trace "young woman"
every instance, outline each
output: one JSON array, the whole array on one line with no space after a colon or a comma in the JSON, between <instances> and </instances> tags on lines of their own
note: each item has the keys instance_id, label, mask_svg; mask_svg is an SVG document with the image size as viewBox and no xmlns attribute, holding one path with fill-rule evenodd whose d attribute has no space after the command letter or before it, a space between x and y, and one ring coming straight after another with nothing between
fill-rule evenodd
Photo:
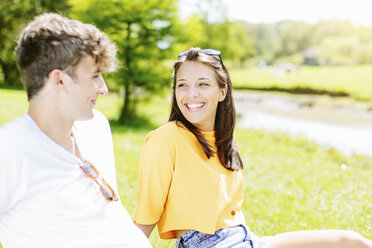
<instances>
[{"instance_id":1,"label":"young woman","mask_svg":"<svg viewBox=\"0 0 372 248\"><path fill-rule=\"evenodd\" d=\"M134 221L148 237L157 224L160 237L166 239L177 238L176 247L216 247L285 248L311 248L335 247L342 248L372 248L372 242L355 232L334 230L289 232L272 237L256 237L246 225L242 210L243 194L242 161L233 140L233 134L236 117L230 76L222 61L219 50L193 48L181 53L174 65L174 74L172 108L169 122L152 132L147 137L141 153L139 179L139 201Z\"/></svg>"}]
</instances>

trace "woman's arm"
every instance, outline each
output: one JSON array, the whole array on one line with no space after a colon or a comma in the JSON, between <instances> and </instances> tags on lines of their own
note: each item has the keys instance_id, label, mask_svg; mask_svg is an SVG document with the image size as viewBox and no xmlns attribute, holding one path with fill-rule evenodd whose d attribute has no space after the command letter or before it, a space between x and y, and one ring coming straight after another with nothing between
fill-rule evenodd
<instances>
[{"instance_id":1,"label":"woman's arm","mask_svg":"<svg viewBox=\"0 0 372 248\"><path fill-rule=\"evenodd\" d=\"M138 203L136 212L133 218L134 223L140 228L147 237L149 237L152 231L161 218L168 196L170 186L172 181L175 149L175 146L169 137L169 133L167 129L161 128L158 131L154 131L149 133L142 148L139 163Z\"/></svg>"},{"instance_id":2,"label":"woman's arm","mask_svg":"<svg viewBox=\"0 0 372 248\"><path fill-rule=\"evenodd\" d=\"M271 248L331 248L335 247L340 248L372 248L372 241L369 240L363 237L359 234L353 231L333 230L319 230L317 231L297 231L279 234L274 237L272 241L268 247Z\"/></svg>"},{"instance_id":3,"label":"woman's arm","mask_svg":"<svg viewBox=\"0 0 372 248\"><path fill-rule=\"evenodd\" d=\"M138 228L142 230L142 231L146 236L148 239L150 235L154 228L156 224L149 225L145 225L136 223L135 224Z\"/></svg>"}]
</instances>

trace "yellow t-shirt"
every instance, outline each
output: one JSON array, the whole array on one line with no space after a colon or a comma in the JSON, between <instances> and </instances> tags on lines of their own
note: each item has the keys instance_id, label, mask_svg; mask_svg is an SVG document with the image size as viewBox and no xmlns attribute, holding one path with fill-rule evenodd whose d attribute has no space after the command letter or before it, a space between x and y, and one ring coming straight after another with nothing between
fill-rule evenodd
<instances>
[{"instance_id":1,"label":"yellow t-shirt","mask_svg":"<svg viewBox=\"0 0 372 248\"><path fill-rule=\"evenodd\" d=\"M205 233L212 234L219 229L245 223L241 208L243 200L243 180L241 171L229 171L220 162L216 154L208 159L196 137L185 126L177 126L175 122L169 122L148 134L141 152L139 174L139 183L138 206L134 219L136 223L148 225L157 223L159 232L161 238L167 239L176 237L174 230L194 230ZM214 132L203 132L204 136L216 151Z\"/></svg>"}]
</instances>

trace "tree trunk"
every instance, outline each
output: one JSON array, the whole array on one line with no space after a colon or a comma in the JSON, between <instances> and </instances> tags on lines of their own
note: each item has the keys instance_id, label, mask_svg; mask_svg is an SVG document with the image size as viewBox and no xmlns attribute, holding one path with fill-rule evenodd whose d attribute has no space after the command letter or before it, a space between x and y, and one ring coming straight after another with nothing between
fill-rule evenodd
<instances>
[{"instance_id":1,"label":"tree trunk","mask_svg":"<svg viewBox=\"0 0 372 248\"><path fill-rule=\"evenodd\" d=\"M131 46L130 48L131 30L131 22L127 22L127 33L126 42L127 46L126 46L124 55L125 59L124 60L125 62L124 67L126 71L124 79L124 84L125 90L124 97L123 95L124 100L123 104L119 118L119 123L122 124L126 121L127 118L130 118L129 114L130 112L130 97L131 93L130 89L131 75L131 61L130 52Z\"/></svg>"},{"instance_id":2,"label":"tree trunk","mask_svg":"<svg viewBox=\"0 0 372 248\"><path fill-rule=\"evenodd\" d=\"M130 110L129 112L130 94L130 89L128 81L125 85L125 90L123 98L124 101L123 102L122 108L120 113L119 122L121 124L125 123L126 119L130 116L129 115Z\"/></svg>"}]
</instances>

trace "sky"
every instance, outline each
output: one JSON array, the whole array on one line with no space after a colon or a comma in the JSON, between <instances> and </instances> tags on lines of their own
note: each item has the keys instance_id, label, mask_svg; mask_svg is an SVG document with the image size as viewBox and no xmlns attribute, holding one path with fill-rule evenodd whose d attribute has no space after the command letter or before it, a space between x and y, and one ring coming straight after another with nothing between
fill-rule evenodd
<instances>
[{"instance_id":1,"label":"sky","mask_svg":"<svg viewBox=\"0 0 372 248\"><path fill-rule=\"evenodd\" d=\"M238 20L244 20L251 23L268 23L275 22L286 19L295 20L301 20L310 23L316 23L321 20L335 18L352 21L354 24L359 25L372 26L372 0L287 0L222 0L227 7L226 11L229 19L233 21ZM196 9L197 0L180 0L180 8L181 16L186 17Z\"/></svg>"}]
</instances>

